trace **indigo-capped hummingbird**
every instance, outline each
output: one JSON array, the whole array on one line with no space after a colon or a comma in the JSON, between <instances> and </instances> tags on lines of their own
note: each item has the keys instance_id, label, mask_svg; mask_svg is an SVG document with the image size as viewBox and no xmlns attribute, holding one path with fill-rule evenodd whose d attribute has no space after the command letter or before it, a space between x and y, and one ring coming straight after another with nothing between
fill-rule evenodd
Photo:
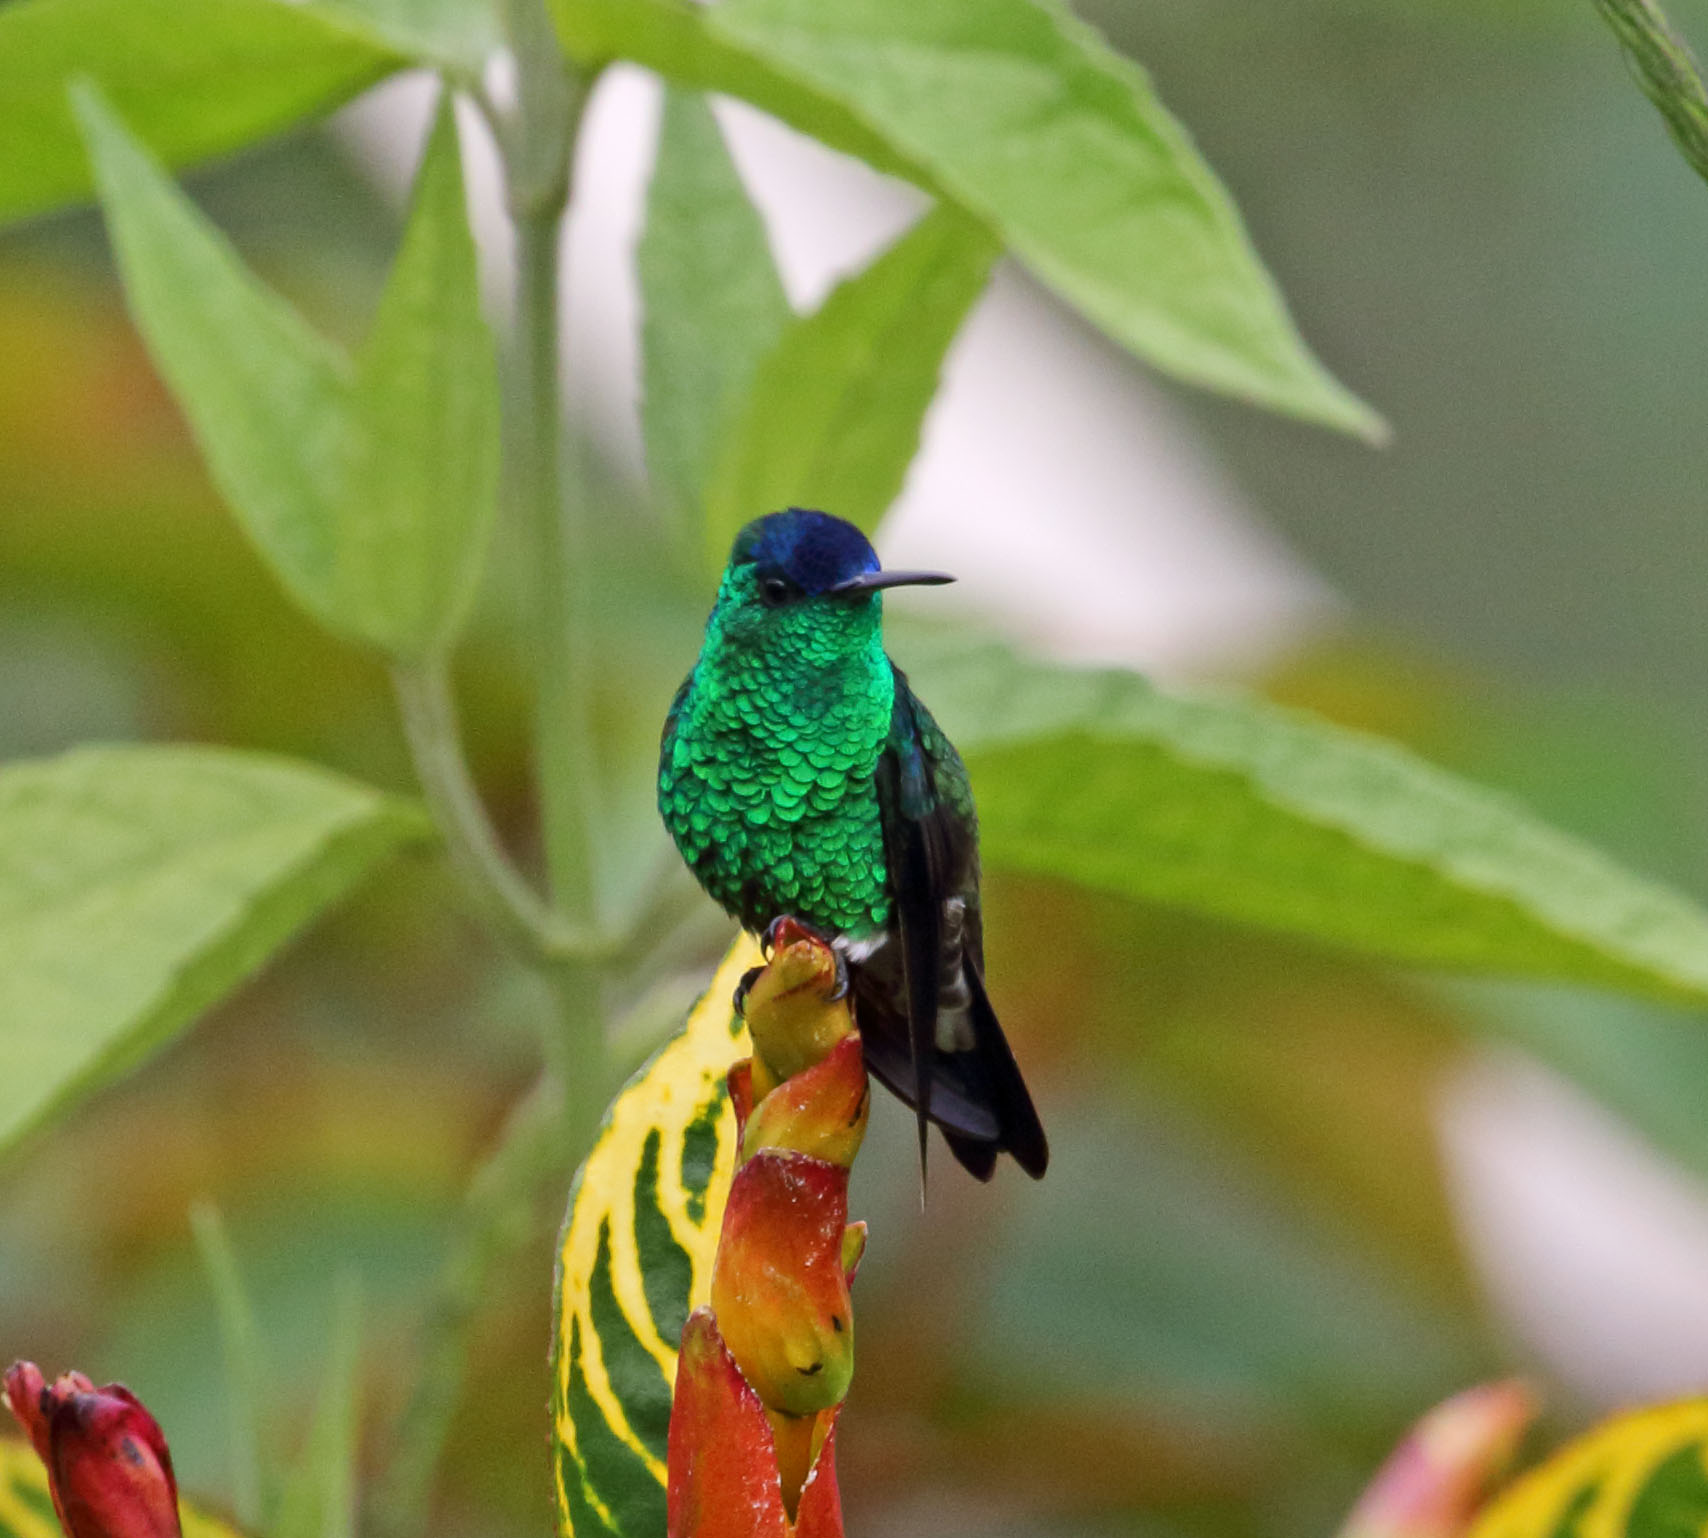
<instances>
[{"instance_id":1,"label":"indigo-capped hummingbird","mask_svg":"<svg viewBox=\"0 0 1708 1538\"><path fill-rule=\"evenodd\" d=\"M759 936L785 914L814 927L833 943L847 970L869 1070L917 1112L923 1164L927 1121L936 1121L960 1163L982 1181L1005 1150L1035 1179L1045 1172L1049 1151L1035 1108L985 991L976 812L963 761L884 651L881 590L954 580L940 573L883 570L868 540L854 525L822 512L793 508L751 521L735 539L695 666L671 703L661 745L658 794L662 819L705 891Z\"/></svg>"}]
</instances>

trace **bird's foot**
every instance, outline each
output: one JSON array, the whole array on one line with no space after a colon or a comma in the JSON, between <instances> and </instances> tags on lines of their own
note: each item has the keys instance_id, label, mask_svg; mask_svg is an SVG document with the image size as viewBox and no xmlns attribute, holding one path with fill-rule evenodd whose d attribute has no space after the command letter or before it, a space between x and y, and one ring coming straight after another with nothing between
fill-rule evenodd
<instances>
[{"instance_id":1,"label":"bird's foot","mask_svg":"<svg viewBox=\"0 0 1708 1538\"><path fill-rule=\"evenodd\" d=\"M851 981L848 965L844 952L840 948L833 946L832 950L835 966L835 981L828 997L831 1002L838 1002L847 997L850 991Z\"/></svg>"},{"instance_id":2,"label":"bird's foot","mask_svg":"<svg viewBox=\"0 0 1708 1538\"><path fill-rule=\"evenodd\" d=\"M762 952L768 960L777 948L798 942L805 937L816 940L832 953L835 967L834 985L828 997L831 1002L840 1001L848 995L851 983L847 961L843 949L834 938L823 931L790 915L781 915L771 921L761 938Z\"/></svg>"},{"instance_id":3,"label":"bird's foot","mask_svg":"<svg viewBox=\"0 0 1708 1538\"><path fill-rule=\"evenodd\" d=\"M732 1001L735 1014L739 1018L745 1019L746 1004L750 991L764 970L760 965L748 969L741 977L734 992Z\"/></svg>"}]
</instances>

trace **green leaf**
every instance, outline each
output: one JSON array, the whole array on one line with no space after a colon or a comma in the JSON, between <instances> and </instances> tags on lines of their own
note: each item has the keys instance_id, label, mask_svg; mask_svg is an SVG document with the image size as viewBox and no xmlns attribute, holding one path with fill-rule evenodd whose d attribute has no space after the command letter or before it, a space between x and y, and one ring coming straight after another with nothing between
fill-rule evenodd
<instances>
[{"instance_id":1,"label":"green leaf","mask_svg":"<svg viewBox=\"0 0 1708 1538\"><path fill-rule=\"evenodd\" d=\"M751 1052L744 1027L730 1005L742 972L760 961L756 943L744 937L733 947L681 1031L639 1071L612 1104L570 1194L557 1268L552 1392L554 1488L559 1532L566 1538L653 1538L664 1529L666 1436L681 1330L691 1310L709 1301L710 1275L735 1159L734 1117L724 1080L730 1065Z\"/></svg>"},{"instance_id":2,"label":"green leaf","mask_svg":"<svg viewBox=\"0 0 1708 1538\"><path fill-rule=\"evenodd\" d=\"M320 9L328 13L347 15L417 62L439 66L464 78L478 80L485 64L504 42L496 10L490 0L321 0Z\"/></svg>"},{"instance_id":3,"label":"green leaf","mask_svg":"<svg viewBox=\"0 0 1708 1538\"><path fill-rule=\"evenodd\" d=\"M63 1531L55 1515L45 1468L31 1446L23 1440L0 1435L0 1538L63 1538ZM241 1538L239 1531L228 1523L205 1514L188 1501L179 1502L183 1538Z\"/></svg>"},{"instance_id":4,"label":"green leaf","mask_svg":"<svg viewBox=\"0 0 1708 1538\"><path fill-rule=\"evenodd\" d=\"M272 1538L353 1538L356 1525L356 1471L359 1448L362 1293L359 1279L353 1272L340 1275L335 1292L332 1324L320 1390L300 1464L283 1492Z\"/></svg>"},{"instance_id":5,"label":"green leaf","mask_svg":"<svg viewBox=\"0 0 1708 1538\"><path fill-rule=\"evenodd\" d=\"M237 1521L250 1531L259 1531L263 1523L266 1474L261 1426L262 1384L267 1381L254 1309L217 1205L205 1200L193 1204L190 1213L192 1232L215 1301L227 1382L232 1500Z\"/></svg>"},{"instance_id":6,"label":"green leaf","mask_svg":"<svg viewBox=\"0 0 1708 1538\"><path fill-rule=\"evenodd\" d=\"M750 101L833 147L884 170L923 182L925 172L897 157L883 137L838 103L800 84L745 49L724 43L707 30L700 6L680 0L549 0L559 36L570 56L590 71L616 59L631 59L682 85L713 90Z\"/></svg>"},{"instance_id":7,"label":"green leaf","mask_svg":"<svg viewBox=\"0 0 1708 1538\"><path fill-rule=\"evenodd\" d=\"M1708 1001L1708 913L1677 892L1632 875L1601 854L1537 821L1513 801L1453 777L1388 743L1254 702L1166 695L1131 673L1024 663L1000 648L945 648L912 669L915 686L965 753L979 803L986 863L1062 876L1100 889L1317 939L1404 963L1588 983L1683 1003Z\"/></svg>"},{"instance_id":8,"label":"green leaf","mask_svg":"<svg viewBox=\"0 0 1708 1538\"><path fill-rule=\"evenodd\" d=\"M94 89L80 85L72 92L96 174L130 308L158 368L190 420L212 478L295 598L336 629L337 545L327 510L339 504L348 473L348 430L353 369L348 360L251 274L224 239L169 180Z\"/></svg>"},{"instance_id":9,"label":"green leaf","mask_svg":"<svg viewBox=\"0 0 1708 1538\"><path fill-rule=\"evenodd\" d=\"M91 189L89 169L66 98L66 83L80 75L96 81L154 151L170 165L198 161L268 137L306 118L327 112L409 61L362 21L313 5L284 4L279 0L18 0L0 7L0 222L84 199Z\"/></svg>"},{"instance_id":10,"label":"green leaf","mask_svg":"<svg viewBox=\"0 0 1708 1538\"><path fill-rule=\"evenodd\" d=\"M340 900L376 866L408 843L426 841L431 827L415 807L320 770L265 756L198 747L95 748L0 769L0 1061L0 1148L136 1066L259 967L299 929Z\"/></svg>"},{"instance_id":11,"label":"green leaf","mask_svg":"<svg viewBox=\"0 0 1708 1538\"><path fill-rule=\"evenodd\" d=\"M752 517L792 505L825 508L870 532L902 488L950 343L984 286L999 249L982 227L950 207L938 207L863 271L839 284L817 311L792 323L762 362L739 422L727 441L707 498L706 555L710 567L721 571L736 532Z\"/></svg>"},{"instance_id":12,"label":"green leaf","mask_svg":"<svg viewBox=\"0 0 1708 1538\"><path fill-rule=\"evenodd\" d=\"M351 410L360 446L352 458L352 479L336 505L334 539L338 560L334 607L355 630L395 653L408 655L449 645L471 601L495 508L499 468L499 390L493 341L481 311L476 252L467 217L458 141L450 99L444 97L425 149L403 242L360 356Z\"/></svg>"},{"instance_id":13,"label":"green leaf","mask_svg":"<svg viewBox=\"0 0 1708 1538\"><path fill-rule=\"evenodd\" d=\"M1685 159L1703 180L1708 180L1708 93L1701 71L1687 43L1673 27L1656 0L1597 0L1598 9L1621 43L1638 84L1659 111Z\"/></svg>"},{"instance_id":14,"label":"green leaf","mask_svg":"<svg viewBox=\"0 0 1708 1538\"><path fill-rule=\"evenodd\" d=\"M367 345L353 363L252 275L229 245L163 173L93 88L74 88L133 316L160 370L186 414L217 486L291 595L333 632L410 660L446 644L467 605L490 521L497 473L497 386L491 343L478 309L474 251L467 226L454 124L443 102L421 167L408 225Z\"/></svg>"},{"instance_id":15,"label":"green leaf","mask_svg":"<svg viewBox=\"0 0 1708 1538\"><path fill-rule=\"evenodd\" d=\"M1335 382L1303 345L1228 196L1139 72L1059 6L1038 0L857 0L828 7L815 0L731 0L705 9L673 0L554 0L561 34L569 51L584 60L629 57L675 79L740 96L832 145L912 175L923 187L985 222L1040 279L1121 344L1179 378L1286 413L1378 439L1385 431L1378 417Z\"/></svg>"},{"instance_id":16,"label":"green leaf","mask_svg":"<svg viewBox=\"0 0 1708 1538\"><path fill-rule=\"evenodd\" d=\"M791 317L760 216L749 200L709 107L698 93L670 89L666 94L658 152L637 259L643 310L643 423L648 471L654 485L698 539L704 497L718 448L751 384L759 362Z\"/></svg>"}]
</instances>

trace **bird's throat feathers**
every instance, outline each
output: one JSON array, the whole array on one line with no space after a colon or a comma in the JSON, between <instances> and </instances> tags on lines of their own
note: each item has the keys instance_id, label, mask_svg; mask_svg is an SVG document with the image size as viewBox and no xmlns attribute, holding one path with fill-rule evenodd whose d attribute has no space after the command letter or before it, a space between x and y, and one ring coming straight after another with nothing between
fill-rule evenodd
<instances>
[{"instance_id":1,"label":"bird's throat feathers","mask_svg":"<svg viewBox=\"0 0 1708 1538\"><path fill-rule=\"evenodd\" d=\"M734 733L750 739L763 755L765 747L797 746L810 737L856 773L869 774L889 729L895 679L882 645L881 597L874 593L851 599L822 596L770 608L757 596L752 568L733 568L726 575L708 623L703 647L694 671L687 708L699 729Z\"/></svg>"}]
</instances>

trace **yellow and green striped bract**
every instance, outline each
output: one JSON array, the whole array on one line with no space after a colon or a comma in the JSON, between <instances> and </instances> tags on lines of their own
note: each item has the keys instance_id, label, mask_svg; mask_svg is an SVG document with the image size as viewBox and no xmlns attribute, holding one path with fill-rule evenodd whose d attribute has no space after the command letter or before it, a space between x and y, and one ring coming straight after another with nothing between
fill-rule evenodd
<instances>
[{"instance_id":1,"label":"yellow and green striped bract","mask_svg":"<svg viewBox=\"0 0 1708 1538\"><path fill-rule=\"evenodd\" d=\"M734 1119L724 1079L732 1063L751 1054L747 1034L731 1005L741 974L762 960L756 943L744 937L735 944L684 1026L636 1075L613 1103L572 1189L558 1258L553 1359L553 1487L560 1533L578 1538L661 1538L665 1530L665 1457L677 1350L688 1313L709 1299L711 1268L735 1161Z\"/></svg>"},{"instance_id":2,"label":"yellow and green striped bract","mask_svg":"<svg viewBox=\"0 0 1708 1538\"><path fill-rule=\"evenodd\" d=\"M1634 1411L1617 1417L1567 1444L1561 1451L1514 1482L1484 1510L1466 1538L1703 1538L1708 1529L1708 1400L1692 1400Z\"/></svg>"}]
</instances>

